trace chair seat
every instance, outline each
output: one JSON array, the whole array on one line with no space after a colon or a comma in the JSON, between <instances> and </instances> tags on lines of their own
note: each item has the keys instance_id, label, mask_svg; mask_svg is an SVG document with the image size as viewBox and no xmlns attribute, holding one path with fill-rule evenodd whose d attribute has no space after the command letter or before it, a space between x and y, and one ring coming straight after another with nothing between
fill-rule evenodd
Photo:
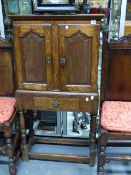
<instances>
[{"instance_id":1,"label":"chair seat","mask_svg":"<svg viewBox=\"0 0 131 175\"><path fill-rule=\"evenodd\" d=\"M11 118L13 113L14 113L14 110L16 106L16 99L15 98L5 97L0 97L0 125L4 124L6 122Z\"/></svg>"},{"instance_id":2,"label":"chair seat","mask_svg":"<svg viewBox=\"0 0 131 175\"><path fill-rule=\"evenodd\" d=\"M102 110L101 123L102 127L110 131L116 131L127 132L131 132L131 102L110 101L106 101L103 103Z\"/></svg>"}]
</instances>

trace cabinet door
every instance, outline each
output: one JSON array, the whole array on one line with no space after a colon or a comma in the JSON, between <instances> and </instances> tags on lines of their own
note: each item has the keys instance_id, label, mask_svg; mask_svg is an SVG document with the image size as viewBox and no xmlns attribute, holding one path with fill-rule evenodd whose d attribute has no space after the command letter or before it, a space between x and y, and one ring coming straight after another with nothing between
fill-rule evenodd
<instances>
[{"instance_id":1,"label":"cabinet door","mask_svg":"<svg viewBox=\"0 0 131 175\"><path fill-rule=\"evenodd\" d=\"M18 86L18 89L37 90L47 90L52 89L52 83L51 79L52 75L52 61L51 44L52 40L51 33L51 24L32 24L24 25L26 24L22 24L14 26L14 37L15 35L14 42L15 47L16 63L16 70Z\"/></svg>"},{"instance_id":2,"label":"cabinet door","mask_svg":"<svg viewBox=\"0 0 131 175\"><path fill-rule=\"evenodd\" d=\"M60 24L59 27L59 49L60 47L59 53L60 75L61 85L61 89L65 91L72 91L89 92L93 92L97 91L97 78L98 60L99 36L99 26L95 25L95 26L88 24Z\"/></svg>"}]
</instances>

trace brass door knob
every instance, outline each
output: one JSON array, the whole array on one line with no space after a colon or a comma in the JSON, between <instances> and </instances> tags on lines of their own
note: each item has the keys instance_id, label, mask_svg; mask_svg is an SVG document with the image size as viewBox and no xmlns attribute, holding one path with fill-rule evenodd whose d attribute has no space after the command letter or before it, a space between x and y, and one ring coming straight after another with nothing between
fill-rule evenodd
<instances>
[{"instance_id":1,"label":"brass door knob","mask_svg":"<svg viewBox=\"0 0 131 175\"><path fill-rule=\"evenodd\" d=\"M52 64L52 59L49 57L48 57L46 62L48 63L46 64Z\"/></svg>"},{"instance_id":2,"label":"brass door knob","mask_svg":"<svg viewBox=\"0 0 131 175\"><path fill-rule=\"evenodd\" d=\"M64 65L65 63L65 58L62 57L62 59L61 57L59 61L61 65Z\"/></svg>"}]
</instances>

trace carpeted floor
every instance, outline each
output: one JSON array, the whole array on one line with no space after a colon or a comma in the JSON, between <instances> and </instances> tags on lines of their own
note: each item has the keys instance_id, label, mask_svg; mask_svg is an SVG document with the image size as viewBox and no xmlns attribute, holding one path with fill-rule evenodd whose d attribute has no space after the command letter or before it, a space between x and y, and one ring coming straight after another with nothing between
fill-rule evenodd
<instances>
[{"instance_id":1,"label":"carpeted floor","mask_svg":"<svg viewBox=\"0 0 131 175\"><path fill-rule=\"evenodd\" d=\"M30 160L27 162L20 161L18 165L17 166L17 175L96 175L96 166L94 167L88 167L90 166L85 164L71 163L60 162L50 161L44 161L34 160ZM131 163L127 162L116 162L112 161L105 166L105 175L131 175ZM0 165L0 175L8 175L8 169L7 165Z\"/></svg>"},{"instance_id":2,"label":"carpeted floor","mask_svg":"<svg viewBox=\"0 0 131 175\"><path fill-rule=\"evenodd\" d=\"M97 165L94 166L96 167L89 167L89 164L71 163L60 162L50 161L44 161L34 160L30 160L26 162L20 160L17 165L17 175L97 175L96 170ZM40 146L35 145L32 150L33 151L43 151L47 153L57 153L72 154L83 155L88 154L88 148L84 147L63 146L47 145L38 145ZM123 162L113 161L105 165L105 175L131 175L131 162ZM118 149L119 148L112 149L111 146L108 153L115 152L129 153L131 150L130 148L124 148L124 150L120 148ZM0 163L0 175L8 175L8 166L6 165L1 165Z\"/></svg>"}]
</instances>

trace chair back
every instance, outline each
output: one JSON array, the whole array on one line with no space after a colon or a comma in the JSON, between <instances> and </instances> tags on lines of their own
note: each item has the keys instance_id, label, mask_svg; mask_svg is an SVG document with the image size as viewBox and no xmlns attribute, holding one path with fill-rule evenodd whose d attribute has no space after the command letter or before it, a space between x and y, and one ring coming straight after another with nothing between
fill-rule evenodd
<instances>
[{"instance_id":1,"label":"chair back","mask_svg":"<svg viewBox=\"0 0 131 175\"><path fill-rule=\"evenodd\" d=\"M13 76L14 78L13 73L13 65L12 67L13 63L12 45L9 41L5 40L2 40L4 39L0 38L0 96L10 96L14 95L14 81Z\"/></svg>"},{"instance_id":2,"label":"chair back","mask_svg":"<svg viewBox=\"0 0 131 175\"><path fill-rule=\"evenodd\" d=\"M131 101L131 35L125 36L116 41L114 40L108 42L107 36L108 38L108 33L104 33L103 36L103 47L102 66L101 86L101 106L104 101Z\"/></svg>"}]
</instances>

